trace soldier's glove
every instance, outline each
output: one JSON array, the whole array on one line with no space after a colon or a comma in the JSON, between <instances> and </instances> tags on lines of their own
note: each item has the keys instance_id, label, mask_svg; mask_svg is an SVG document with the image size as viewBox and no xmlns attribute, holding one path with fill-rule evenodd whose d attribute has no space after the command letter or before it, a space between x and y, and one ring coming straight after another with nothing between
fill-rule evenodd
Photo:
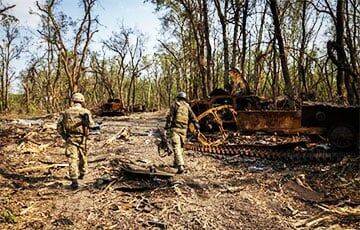
<instances>
[{"instance_id":1,"label":"soldier's glove","mask_svg":"<svg viewBox=\"0 0 360 230\"><path fill-rule=\"evenodd\" d=\"M91 131L96 131L101 129L101 124L99 123L95 123L95 124L89 127Z\"/></svg>"},{"instance_id":2,"label":"soldier's glove","mask_svg":"<svg viewBox=\"0 0 360 230\"><path fill-rule=\"evenodd\" d=\"M61 135L59 136L61 136L63 140L68 141L66 140L70 137L69 136L67 133L63 132L59 134Z\"/></svg>"},{"instance_id":3,"label":"soldier's glove","mask_svg":"<svg viewBox=\"0 0 360 230\"><path fill-rule=\"evenodd\" d=\"M82 114L81 117L83 126L88 127L90 127L90 119L89 114L85 113L86 114Z\"/></svg>"},{"instance_id":4,"label":"soldier's glove","mask_svg":"<svg viewBox=\"0 0 360 230\"><path fill-rule=\"evenodd\" d=\"M197 122L195 122L194 125L197 131L200 131L200 124Z\"/></svg>"}]
</instances>

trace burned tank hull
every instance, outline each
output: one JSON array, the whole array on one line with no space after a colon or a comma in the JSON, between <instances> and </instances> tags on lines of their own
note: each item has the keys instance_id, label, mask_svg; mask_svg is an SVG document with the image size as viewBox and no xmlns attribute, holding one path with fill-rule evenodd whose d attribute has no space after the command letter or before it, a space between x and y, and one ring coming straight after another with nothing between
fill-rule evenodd
<instances>
[{"instance_id":1,"label":"burned tank hull","mask_svg":"<svg viewBox=\"0 0 360 230\"><path fill-rule=\"evenodd\" d=\"M110 99L100 107L100 116L121 116L125 115L127 111L124 107L120 99Z\"/></svg>"},{"instance_id":2,"label":"burned tank hull","mask_svg":"<svg viewBox=\"0 0 360 230\"><path fill-rule=\"evenodd\" d=\"M353 148L359 145L359 107L340 106L321 103L303 103L299 110L267 110L268 103L253 95L231 95L221 92L221 95L215 94L210 99L193 101L191 105L196 115L201 117L200 123L202 132L212 132L227 129L237 130L243 132L263 132L283 134L310 134L321 135L327 138L332 146L341 149Z\"/></svg>"}]
</instances>

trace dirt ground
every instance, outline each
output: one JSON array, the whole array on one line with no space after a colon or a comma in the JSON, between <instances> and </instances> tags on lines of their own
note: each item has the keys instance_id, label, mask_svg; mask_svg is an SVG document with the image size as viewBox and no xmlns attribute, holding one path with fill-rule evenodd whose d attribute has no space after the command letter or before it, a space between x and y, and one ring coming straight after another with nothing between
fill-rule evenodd
<instances>
[{"instance_id":1,"label":"dirt ground","mask_svg":"<svg viewBox=\"0 0 360 230\"><path fill-rule=\"evenodd\" d=\"M144 166L155 165L164 167L170 171L173 160L172 156L162 158L158 155L153 134L157 126L163 127L165 114L162 112L136 114L122 117L98 117L94 120L102 123L100 134L91 134L89 144L89 170L78 191L74 191L69 188L70 181L66 179L67 174L66 159L63 148L63 142L56 132L55 127L56 117L49 117L31 121L25 120L2 120L0 126L0 229L201 229L360 229L360 164L359 156L346 156L338 162L310 164L263 160L233 156L221 157L188 151L186 155L187 172L182 175L175 175L172 179L146 178L140 179L124 175L120 168L121 162L130 162ZM126 127L131 131L128 138L111 138Z\"/></svg>"}]
</instances>

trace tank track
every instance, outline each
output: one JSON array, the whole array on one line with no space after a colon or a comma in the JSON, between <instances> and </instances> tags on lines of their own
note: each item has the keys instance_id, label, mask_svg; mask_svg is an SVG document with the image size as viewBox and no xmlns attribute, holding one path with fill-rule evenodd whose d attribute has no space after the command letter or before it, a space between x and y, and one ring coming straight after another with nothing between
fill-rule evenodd
<instances>
[{"instance_id":1,"label":"tank track","mask_svg":"<svg viewBox=\"0 0 360 230\"><path fill-rule=\"evenodd\" d=\"M269 146L250 145L238 144L234 144L214 146L206 146L196 143L188 143L184 146L186 150L191 150L197 152L208 153L220 155L237 155L245 157L249 157L264 158L274 160L297 161L295 162L301 161L322 162L335 161L341 159L347 152L329 151L322 150L306 151L300 151L295 149L296 144L294 143L285 144Z\"/></svg>"},{"instance_id":2,"label":"tank track","mask_svg":"<svg viewBox=\"0 0 360 230\"><path fill-rule=\"evenodd\" d=\"M220 155L237 155L247 157L265 158L267 159L300 162L321 162L336 161L343 158L346 155L352 154L350 152L333 150L311 149L307 149L297 148L305 145L305 142L291 142L283 144L268 145L248 144L232 144L227 142L229 135L223 127L223 122L219 114L221 111L228 110L233 114L233 118L236 119L236 113L232 106L228 105L217 106L204 112L197 117L199 122L206 120L212 120L219 128L219 134L217 140L212 140L212 141L199 131L195 130L195 127L190 126L189 130L196 138L198 142L189 142L185 144L184 149L205 153ZM238 137L242 135L237 132L231 134L232 137Z\"/></svg>"}]
</instances>

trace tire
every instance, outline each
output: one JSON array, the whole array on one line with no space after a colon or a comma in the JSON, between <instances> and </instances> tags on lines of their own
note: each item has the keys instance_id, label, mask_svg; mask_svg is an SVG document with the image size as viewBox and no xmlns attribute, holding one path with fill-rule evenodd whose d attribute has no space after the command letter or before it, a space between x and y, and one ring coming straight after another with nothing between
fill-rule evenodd
<instances>
[{"instance_id":1,"label":"tire","mask_svg":"<svg viewBox=\"0 0 360 230\"><path fill-rule=\"evenodd\" d=\"M328 138L331 145L338 149L349 149L353 148L358 144L356 134L353 128L350 126L346 124L336 124L329 129L328 134Z\"/></svg>"}]
</instances>

